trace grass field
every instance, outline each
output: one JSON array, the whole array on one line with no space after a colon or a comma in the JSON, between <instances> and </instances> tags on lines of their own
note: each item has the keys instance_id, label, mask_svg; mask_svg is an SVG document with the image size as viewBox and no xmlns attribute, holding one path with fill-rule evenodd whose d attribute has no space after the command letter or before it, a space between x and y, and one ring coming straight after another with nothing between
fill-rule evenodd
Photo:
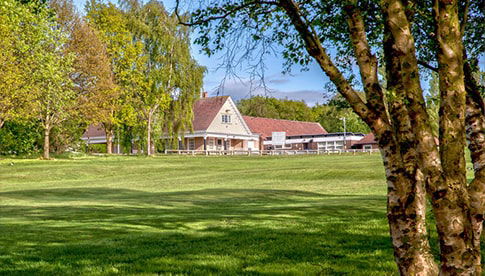
<instances>
[{"instance_id":1,"label":"grass field","mask_svg":"<svg viewBox=\"0 0 485 276\"><path fill-rule=\"evenodd\" d=\"M49 161L12 159L0 160L0 274L263 274L384 275L397 273L393 259L385 213L386 208L384 171L379 155L355 156L232 157L199 157L169 156L149 158L143 157L90 157Z\"/></svg>"}]
</instances>

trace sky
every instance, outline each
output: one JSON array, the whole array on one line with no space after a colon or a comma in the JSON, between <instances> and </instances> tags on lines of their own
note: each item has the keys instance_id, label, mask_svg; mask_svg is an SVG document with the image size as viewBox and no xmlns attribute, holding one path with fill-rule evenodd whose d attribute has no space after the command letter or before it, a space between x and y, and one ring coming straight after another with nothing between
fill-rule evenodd
<instances>
[{"instance_id":1,"label":"sky","mask_svg":"<svg viewBox=\"0 0 485 276\"><path fill-rule=\"evenodd\" d=\"M224 69L217 69L221 61L221 55L216 55L209 58L205 54L201 54L197 45L192 45L192 54L199 64L207 68L207 72L204 78L204 91L208 91L210 96L223 95L229 95L236 101L243 98L247 98L253 95L263 95L281 98L286 98L296 100L304 100L308 105L312 106L316 104L325 102L328 97L329 93L324 87L328 80L319 67L314 63L309 66L308 71L301 72L300 68L296 67L292 70L291 74L282 74L283 68L283 59L276 57L268 57L266 61L267 68L265 70L265 81L267 89L258 88L254 88L259 82L251 82L245 68L241 68L239 73L237 71L238 78L225 78L226 74ZM80 12L83 12L86 0L73 0L76 6ZM173 11L175 5L173 0L163 1L166 7L169 11ZM220 89L223 81L224 81L223 89Z\"/></svg>"}]
</instances>

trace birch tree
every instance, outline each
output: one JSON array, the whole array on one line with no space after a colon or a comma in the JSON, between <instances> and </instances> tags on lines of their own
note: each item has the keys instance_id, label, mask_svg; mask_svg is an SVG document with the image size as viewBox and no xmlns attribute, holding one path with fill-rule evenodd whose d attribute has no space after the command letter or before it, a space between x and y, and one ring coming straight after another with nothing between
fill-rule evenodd
<instances>
[{"instance_id":1,"label":"birch tree","mask_svg":"<svg viewBox=\"0 0 485 276\"><path fill-rule=\"evenodd\" d=\"M314 60L357 114L371 128L379 143L387 180L387 214L396 263L402 275L478 275L482 273L480 245L485 204L485 118L483 101L478 84L469 77L474 71L471 60L483 52L483 12L483 8L478 1L437 0L429 1L403 1L399 0L361 1L236 0L201 2L200 8L193 10L191 19L183 24L198 27L199 33L197 41L207 53L226 49L233 54L238 47L243 55L250 56L254 49L269 49L277 43L289 65L296 63L304 65ZM439 147L435 140L420 81L427 69L438 71L440 96ZM429 244L426 220L426 207L427 197L431 203L439 237L440 265L436 263ZM467 184L465 157L466 138L474 167L474 180ZM378 68L385 65L386 85L379 83ZM352 64L358 67L359 84L353 83ZM358 96L358 89L364 89L365 100Z\"/></svg>"}]
</instances>

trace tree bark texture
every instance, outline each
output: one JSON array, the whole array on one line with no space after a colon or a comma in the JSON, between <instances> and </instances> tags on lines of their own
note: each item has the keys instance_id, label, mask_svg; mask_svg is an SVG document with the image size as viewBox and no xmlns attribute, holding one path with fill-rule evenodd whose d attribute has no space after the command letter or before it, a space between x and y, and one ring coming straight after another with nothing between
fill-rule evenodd
<instances>
[{"instance_id":1,"label":"tree bark texture","mask_svg":"<svg viewBox=\"0 0 485 276\"><path fill-rule=\"evenodd\" d=\"M436 222L440 239L441 275L480 275L481 271L480 262L480 247L473 245L474 237L470 207L470 200L467 189L466 168L464 149L466 145L465 128L466 94L464 79L463 60L463 50L460 21L458 10L458 1L435 0L434 10L437 32L438 50L437 54L440 94L440 154L445 181L447 188L446 195L433 201L434 211L437 218Z\"/></svg>"},{"instance_id":2,"label":"tree bark texture","mask_svg":"<svg viewBox=\"0 0 485 276\"><path fill-rule=\"evenodd\" d=\"M473 72L469 62L467 60L464 65L465 83L465 88L467 93L466 100L466 135L469 142L468 147L471 153L471 157L474 171L474 178L468 187L468 191L470 199L470 204L471 220L473 232L473 249L480 252L480 238L482 233L485 209L485 108L484 101L480 93L483 88L475 80L472 75ZM480 258L478 258L476 264L477 272L480 272L481 268Z\"/></svg>"}]
</instances>

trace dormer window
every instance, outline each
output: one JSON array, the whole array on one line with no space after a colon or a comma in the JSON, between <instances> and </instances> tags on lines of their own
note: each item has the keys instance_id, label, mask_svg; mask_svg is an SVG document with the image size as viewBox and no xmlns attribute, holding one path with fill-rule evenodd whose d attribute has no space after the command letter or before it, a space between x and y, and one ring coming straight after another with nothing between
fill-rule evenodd
<instances>
[{"instance_id":1,"label":"dormer window","mask_svg":"<svg viewBox=\"0 0 485 276\"><path fill-rule=\"evenodd\" d=\"M222 123L231 123L231 115L226 114L222 114Z\"/></svg>"}]
</instances>

